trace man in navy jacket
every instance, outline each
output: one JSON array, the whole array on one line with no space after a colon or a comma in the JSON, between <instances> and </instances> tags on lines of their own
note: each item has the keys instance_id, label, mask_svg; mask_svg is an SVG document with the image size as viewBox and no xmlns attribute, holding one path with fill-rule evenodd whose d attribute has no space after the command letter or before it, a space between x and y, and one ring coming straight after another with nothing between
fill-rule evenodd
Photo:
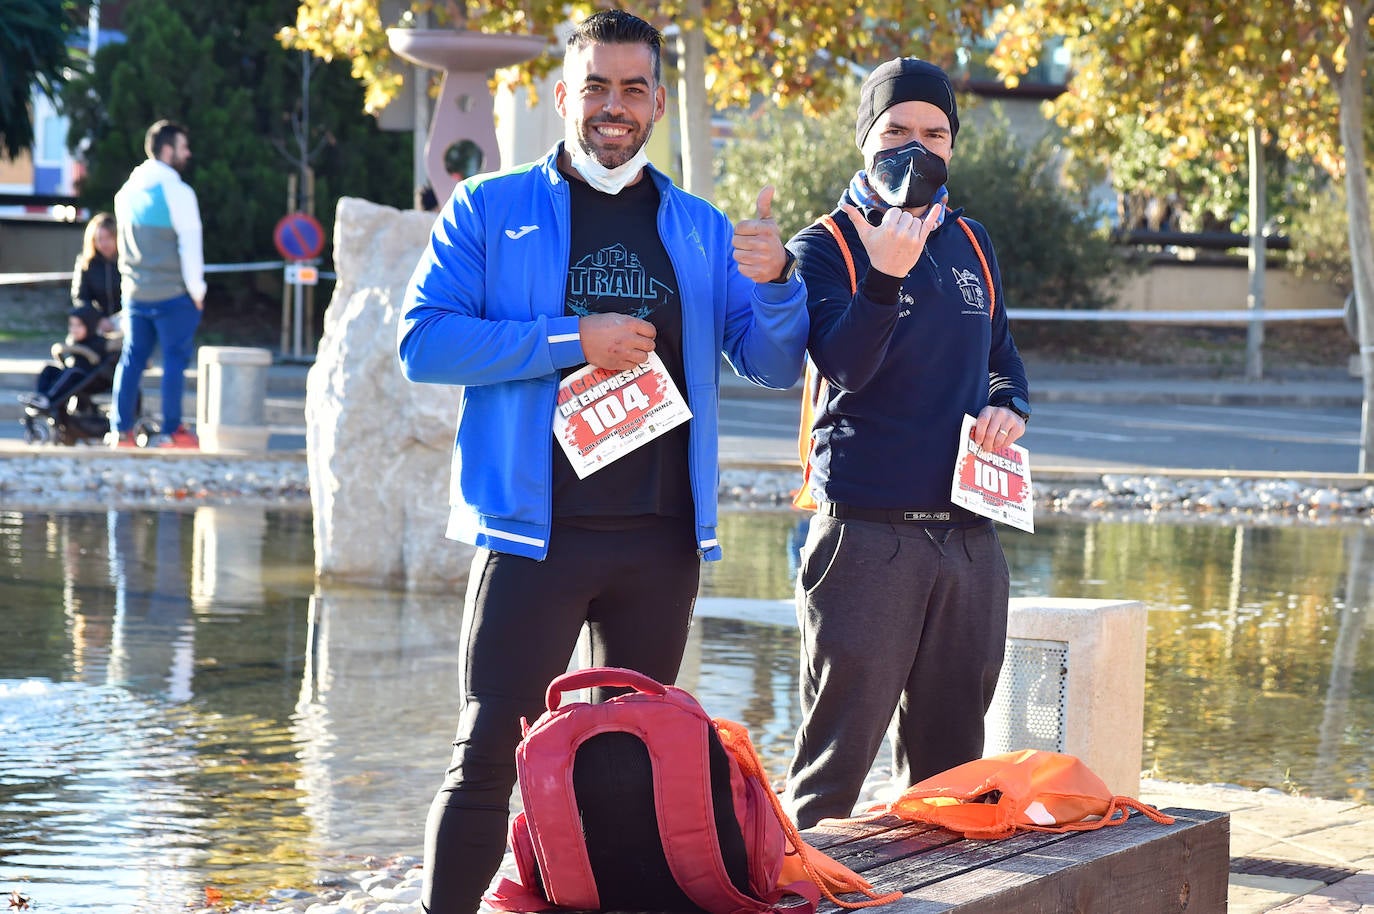
<instances>
[{"instance_id":1,"label":"man in navy jacket","mask_svg":"<svg viewBox=\"0 0 1374 914\"><path fill-rule=\"evenodd\" d=\"M842 196L838 209L790 241L807 285L811 318L809 353L818 374L806 493L818 505L803 549L797 587L802 650L800 688L803 717L788 778L788 804L799 828L851 811L891 722L897 786L905 786L982 754L984 713L991 700L1002 662L1009 589L1009 571L992 522L950 502L963 417L974 416L973 442L992 451L1021 437L1030 413L1024 368L1009 330L995 254L984 227L948 210L945 183L959 125L956 100L945 72L925 61L902 57L875 68L863 85L855 134L865 162Z\"/></svg>"},{"instance_id":2,"label":"man in navy jacket","mask_svg":"<svg viewBox=\"0 0 1374 914\"><path fill-rule=\"evenodd\" d=\"M445 206L409 285L399 332L400 359L409 380L463 386L452 474L449 538L477 545L465 605L459 722L452 761L427 821L423 906L433 914L472 914L501 860L521 717L536 719L549 681L565 670L584 624L589 635L582 665L628 667L670 684L677 676L697 590L701 559L716 560L717 408L721 352L739 374L763 386L789 388L801 373L808 323L803 286L770 215L772 188L760 192L758 218L735 225L709 203L685 193L647 162L644 145L665 107L658 31L629 13L612 10L593 14L570 35L554 99L568 135L541 161L463 181ZM635 416L657 406L672 388L692 418L665 428ZM611 453L591 433L638 423L638 444ZM591 414L580 407L609 388L618 391Z\"/></svg>"}]
</instances>

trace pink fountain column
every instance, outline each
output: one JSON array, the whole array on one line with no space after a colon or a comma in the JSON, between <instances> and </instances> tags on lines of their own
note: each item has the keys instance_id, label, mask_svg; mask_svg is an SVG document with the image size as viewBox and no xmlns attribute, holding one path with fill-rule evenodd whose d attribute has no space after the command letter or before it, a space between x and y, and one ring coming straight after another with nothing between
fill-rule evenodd
<instances>
[{"instance_id":1,"label":"pink fountain column","mask_svg":"<svg viewBox=\"0 0 1374 914\"><path fill-rule=\"evenodd\" d=\"M426 172L440 204L449 197L459 178L449 174L444 165L444 154L451 144L466 139L476 144L483 153L483 171L492 171L501 166L495 132L493 99L487 83L492 70L532 59L544 50L548 40L541 36L485 33L452 29L419 29L389 28L387 34L391 48L400 57L414 64L444 72L441 91L434 110L425 149Z\"/></svg>"}]
</instances>

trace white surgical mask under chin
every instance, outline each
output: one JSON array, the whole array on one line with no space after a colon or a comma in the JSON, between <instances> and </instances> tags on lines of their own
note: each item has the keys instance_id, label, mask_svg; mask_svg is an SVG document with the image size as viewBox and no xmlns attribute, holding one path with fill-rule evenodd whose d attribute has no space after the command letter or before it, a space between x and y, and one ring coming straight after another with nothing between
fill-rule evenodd
<instances>
[{"instance_id":1,"label":"white surgical mask under chin","mask_svg":"<svg viewBox=\"0 0 1374 914\"><path fill-rule=\"evenodd\" d=\"M630 160L614 168L607 168L584 151L575 139L570 139L564 143L570 154L571 165L584 179L589 185L604 193L616 195L630 183L649 162L643 146L639 150Z\"/></svg>"}]
</instances>

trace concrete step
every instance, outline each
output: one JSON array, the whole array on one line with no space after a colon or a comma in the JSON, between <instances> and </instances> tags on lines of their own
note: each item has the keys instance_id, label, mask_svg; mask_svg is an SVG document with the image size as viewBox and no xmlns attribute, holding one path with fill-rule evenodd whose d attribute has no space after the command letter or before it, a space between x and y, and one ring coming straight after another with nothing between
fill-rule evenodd
<instances>
[{"instance_id":1,"label":"concrete step","mask_svg":"<svg viewBox=\"0 0 1374 914\"><path fill-rule=\"evenodd\" d=\"M42 369L50 361L40 358L0 358L0 390L32 390L35 380ZM269 393L296 394L304 396L309 364L288 363L271 365L267 373L267 389ZM145 390L151 385L156 386L161 383L162 371L160 366L150 365L144 372L141 385ZM193 366L185 372L185 382L187 390L195 391L197 379L197 370Z\"/></svg>"}]
</instances>

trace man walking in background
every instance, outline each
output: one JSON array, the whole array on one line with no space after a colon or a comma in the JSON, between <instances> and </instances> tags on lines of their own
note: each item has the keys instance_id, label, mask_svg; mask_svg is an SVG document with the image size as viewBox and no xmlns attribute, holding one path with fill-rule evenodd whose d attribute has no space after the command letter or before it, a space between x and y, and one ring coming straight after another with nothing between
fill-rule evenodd
<instances>
[{"instance_id":1,"label":"man walking in background","mask_svg":"<svg viewBox=\"0 0 1374 914\"><path fill-rule=\"evenodd\" d=\"M191 157L187 130L179 124L161 119L148 129L145 140L146 161L136 167L115 198L119 261L124 301L126 337L114 380L114 406L108 443L114 447L136 447L133 429L138 417L138 396L141 378L155 345L162 346L162 434L153 440L160 447L198 448L198 439L182 424L183 375L194 351L193 338L202 316L205 291L201 222L196 194L180 177Z\"/></svg>"}]
</instances>

